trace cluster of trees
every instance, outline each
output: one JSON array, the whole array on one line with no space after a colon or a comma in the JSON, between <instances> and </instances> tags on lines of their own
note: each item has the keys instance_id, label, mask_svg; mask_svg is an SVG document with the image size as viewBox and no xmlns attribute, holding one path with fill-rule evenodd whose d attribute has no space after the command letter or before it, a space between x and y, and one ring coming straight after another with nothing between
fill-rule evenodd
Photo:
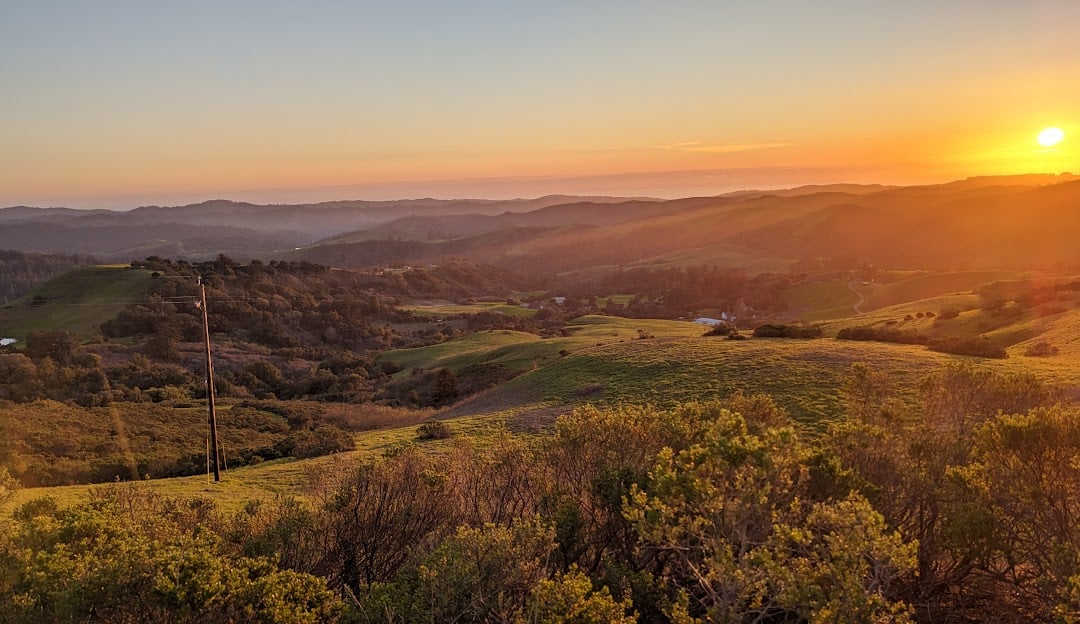
<instances>
[{"instance_id":1,"label":"cluster of trees","mask_svg":"<svg viewBox=\"0 0 1080 624\"><path fill-rule=\"evenodd\" d=\"M929 339L926 335L915 332L886 327L863 326L843 328L838 332L836 337L841 340L872 341L887 342L901 344L926 344Z\"/></svg>"},{"instance_id":2,"label":"cluster of trees","mask_svg":"<svg viewBox=\"0 0 1080 624\"><path fill-rule=\"evenodd\" d=\"M86 350L78 339L71 333L62 331L33 331L28 335L23 353L0 353L0 401L24 402L43 399L75 402L85 406L99 405L107 402L111 392L110 384L100 357Z\"/></svg>"},{"instance_id":3,"label":"cluster of trees","mask_svg":"<svg viewBox=\"0 0 1080 624\"><path fill-rule=\"evenodd\" d=\"M760 325L754 329L753 333L754 337L767 338L788 338L809 339L822 337L823 332L820 326L814 325L799 325L767 324L769 323Z\"/></svg>"},{"instance_id":4,"label":"cluster of trees","mask_svg":"<svg viewBox=\"0 0 1080 624\"><path fill-rule=\"evenodd\" d=\"M448 263L437 267L368 273L334 270L308 262L255 261L243 266L221 255L215 262L192 263L151 258L135 265L155 271L158 278L143 302L128 307L101 327L107 339L141 342L139 351L152 359L134 363L136 370L109 371L145 391L166 370L179 375L184 368L192 382L187 384L190 396L202 396L198 381L203 365L198 346L202 339L201 312L193 305L198 295L193 277L200 274L207 285L211 338L224 354L215 361L217 389L223 396L334 401L357 403L378 400L423 406L438 404L423 388L410 401L398 384L387 383L388 366L375 360L378 353L388 349L437 343L469 331L509 328L549 335L557 333L565 316L556 308L530 318L491 313L459 315L432 326L397 306L404 297L460 299L488 289L502 290L502 274L463 263ZM491 371L479 371L476 376L476 389L490 385ZM169 385L185 386L178 378Z\"/></svg>"},{"instance_id":5,"label":"cluster of trees","mask_svg":"<svg viewBox=\"0 0 1080 624\"><path fill-rule=\"evenodd\" d=\"M8 303L22 296L39 284L79 266L94 263L93 257L78 255L26 253L11 250L0 250L0 304Z\"/></svg>"},{"instance_id":6,"label":"cluster of trees","mask_svg":"<svg viewBox=\"0 0 1080 624\"><path fill-rule=\"evenodd\" d=\"M496 267L475 264L459 260L451 260L425 267L369 272L360 274L361 283L366 287L382 293L404 298L415 298L458 300L465 298L488 296L503 297L509 295L515 289L532 289L536 284L525 277Z\"/></svg>"},{"instance_id":7,"label":"cluster of trees","mask_svg":"<svg viewBox=\"0 0 1080 624\"><path fill-rule=\"evenodd\" d=\"M929 376L921 389L922 404L908 412L884 375L857 364L844 391L848 411L815 437L805 437L767 397L736 397L663 411L648 408L582 409L559 419L548 437L498 435L479 444L457 435L437 453L399 446L380 459L317 475L306 503L285 498L253 504L230 518L201 502L154 502L114 494L64 513L41 501L22 508L0 536L0 602L15 605L11 622L61 614L70 619L132 620L149 604L170 621L212 621L227 608L257 621L279 621L259 610L270 603L296 621L410 622L809 622L1072 621L1080 606L1080 410L1059 405L1060 394L1029 377L997 375L955 365ZM280 584L279 603L263 595L254 567ZM150 528L120 525L127 509L156 518ZM183 528L196 513L206 532L195 536ZM210 553L219 560L197 574L190 562L206 560ZM120 556L136 562L117 573ZM191 576L213 581L185 586Z\"/></svg>"},{"instance_id":8,"label":"cluster of trees","mask_svg":"<svg viewBox=\"0 0 1080 624\"><path fill-rule=\"evenodd\" d=\"M141 351L125 347L108 348L100 344L83 345L72 333L61 331L33 331L28 335L24 351L0 354L0 400L22 403L45 399L75 403L87 407L120 403L154 403L174 399L201 399L205 397L203 350L198 347L181 349L171 345L172 357L165 357L154 348L156 342L152 338ZM215 382L218 396L267 399L305 399L357 403L369 401L374 397L377 382L386 375L386 368L370 356L350 355L344 352L311 362L298 371L290 369L287 376L279 367L290 362L286 356L239 357L234 360L223 358L215 368ZM114 364L110 365L94 350L101 350ZM322 353L313 351L301 354L317 358Z\"/></svg>"},{"instance_id":9,"label":"cluster of trees","mask_svg":"<svg viewBox=\"0 0 1080 624\"><path fill-rule=\"evenodd\" d=\"M603 272L597 276L563 279L558 290L572 297L589 298L615 293L631 293L635 295L627 306L611 305L604 311L632 318L675 318L692 314L701 309L718 309L732 311L739 309L752 310L760 316L778 313L788 308L780 293L792 285L793 278L789 275L765 274L750 277L742 270L700 265L685 267L659 268L633 268Z\"/></svg>"},{"instance_id":10,"label":"cluster of trees","mask_svg":"<svg viewBox=\"0 0 1080 624\"><path fill-rule=\"evenodd\" d=\"M405 343L392 330L389 323L412 320L410 314L394 307L387 297L365 287L357 274L303 262L296 263L272 261L267 265L257 260L243 266L222 255L216 261L192 264L151 258L135 266L154 270L158 276L144 303L127 308L117 318L102 325L102 333L108 338L153 337L158 355L168 356L177 341L198 341L201 335L201 313L194 304L199 294L195 276L202 276L212 308L210 330L219 340L252 343L276 349L323 345L360 351Z\"/></svg>"},{"instance_id":11,"label":"cluster of trees","mask_svg":"<svg viewBox=\"0 0 1080 624\"><path fill-rule=\"evenodd\" d=\"M978 357L1004 359L1008 357L1005 348L988 339L984 336L975 336L971 337L942 337L929 339L926 343L928 349L940 352Z\"/></svg>"},{"instance_id":12,"label":"cluster of trees","mask_svg":"<svg viewBox=\"0 0 1080 624\"><path fill-rule=\"evenodd\" d=\"M875 341L903 344L915 344L924 345L931 350L946 353L978 357L1004 359L1008 357L1006 350L1001 346L983 336L960 337L954 336L944 336L936 337L921 333L886 327L862 326L841 329L837 334L837 338L842 340Z\"/></svg>"}]
</instances>

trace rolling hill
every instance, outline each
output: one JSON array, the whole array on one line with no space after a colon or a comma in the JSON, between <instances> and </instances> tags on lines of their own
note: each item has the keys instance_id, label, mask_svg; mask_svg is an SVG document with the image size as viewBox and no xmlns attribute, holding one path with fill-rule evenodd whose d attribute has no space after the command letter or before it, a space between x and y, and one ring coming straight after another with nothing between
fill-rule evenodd
<instances>
[{"instance_id":1,"label":"rolling hill","mask_svg":"<svg viewBox=\"0 0 1080 624\"><path fill-rule=\"evenodd\" d=\"M48 281L21 298L0 308L0 336L16 338L22 342L32 330L67 330L86 340L100 334L100 323L111 319L151 286L151 271L134 269L126 265L97 265L80 268Z\"/></svg>"},{"instance_id":2,"label":"rolling hill","mask_svg":"<svg viewBox=\"0 0 1080 624\"><path fill-rule=\"evenodd\" d=\"M489 217L480 215L407 219L333 238L291 254L295 258L325 258L320 246L332 246L336 256L351 266L360 266L374 241L397 246L394 260L405 262L459 256L523 271L567 272L599 266L639 265L655 257L655 264L725 262L716 250L737 250L741 255L765 259L764 266L775 267L800 261L847 268L873 264L894 269L969 270L1022 270L1080 266L1080 210L1080 182L1071 176L1022 176L1005 178L980 178L941 185L914 187L812 187L772 193L759 192L648 203L633 202L602 207L587 203L567 204L530 213ZM514 231L512 243L492 247L476 234L493 234ZM424 240L422 248L406 246Z\"/></svg>"},{"instance_id":3,"label":"rolling hill","mask_svg":"<svg viewBox=\"0 0 1080 624\"><path fill-rule=\"evenodd\" d=\"M328 262L337 266L374 266L391 262L413 263L459 257L521 271L555 273L601 266L730 263L730 256L761 259L755 270L780 269L797 262L814 262L834 267L873 265L894 269L971 270L1022 270L1080 266L1080 181L1069 175L972 178L947 184L909 187L829 185L670 200L553 196L527 200L404 200L383 202L343 201L304 205L258 205L218 200L177 207L150 206L124 212L16 207L0 210L0 248L91 253L128 260L153 254L204 259L222 253L243 258L272 257Z\"/></svg>"},{"instance_id":4,"label":"rolling hill","mask_svg":"<svg viewBox=\"0 0 1080 624\"><path fill-rule=\"evenodd\" d=\"M495 215L542 210L555 205L585 201L598 205L626 202L634 198L589 197L553 195L534 199L502 200L451 200L341 201L293 205L262 205L222 200L215 200L175 207L147 206L128 211L82 210L18 206L0 209L0 249L40 252L94 253L104 258L127 260L143 258L150 254L203 258L222 253L246 258L264 256L278 250L289 249L340 233L389 222L405 216L424 217L468 214ZM637 198L640 203L649 204L651 199Z\"/></svg>"},{"instance_id":5,"label":"rolling hill","mask_svg":"<svg viewBox=\"0 0 1080 624\"><path fill-rule=\"evenodd\" d=\"M830 337L810 340L760 338L738 341L703 336L704 328L696 323L595 316L581 317L567 324L567 336L545 339L514 332L484 332L434 346L389 352L382 357L406 369L398 375L408 375L410 367L447 368L459 372L476 365L508 366L518 373L515 377L448 410L450 416L566 408L588 402L607 405L648 403L663 406L737 392L770 394L804 424L813 427L840 411L840 386L850 364L861 361L887 373L914 400L918 382L930 372L948 362L962 361L1001 372L1033 372L1046 382L1063 384L1072 393L1080 393L1080 332L1080 307L1030 327L1030 318L999 326L1000 337L1013 336L1008 360L992 360L936 353L922 346L836 340ZM1038 358L1022 356L1025 348L1038 339L1060 342L1062 352L1056 357ZM824 326L831 337L842 327L886 322L898 314L882 312L882 316L851 318ZM928 308L941 304L932 300L910 305ZM1022 335L1015 330L1021 326L1029 329ZM953 327L953 331L965 333L964 327ZM931 318L920 322L932 326Z\"/></svg>"}]
</instances>

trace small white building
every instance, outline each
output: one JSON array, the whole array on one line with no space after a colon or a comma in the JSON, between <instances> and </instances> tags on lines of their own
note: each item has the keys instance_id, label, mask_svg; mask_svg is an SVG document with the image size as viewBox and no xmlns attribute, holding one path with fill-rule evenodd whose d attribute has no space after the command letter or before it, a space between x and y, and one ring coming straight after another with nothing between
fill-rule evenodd
<instances>
[{"instance_id":1,"label":"small white building","mask_svg":"<svg viewBox=\"0 0 1080 624\"><path fill-rule=\"evenodd\" d=\"M693 323L699 324L713 326L724 323L719 319L712 318L706 317L699 317L694 320Z\"/></svg>"},{"instance_id":2,"label":"small white building","mask_svg":"<svg viewBox=\"0 0 1080 624\"><path fill-rule=\"evenodd\" d=\"M8 346L16 343L18 341L13 338L0 338L0 347Z\"/></svg>"}]
</instances>

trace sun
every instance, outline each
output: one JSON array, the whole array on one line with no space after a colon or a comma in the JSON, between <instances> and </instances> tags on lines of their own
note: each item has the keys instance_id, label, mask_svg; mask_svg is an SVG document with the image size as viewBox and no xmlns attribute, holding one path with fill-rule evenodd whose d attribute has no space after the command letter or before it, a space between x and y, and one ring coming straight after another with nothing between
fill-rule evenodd
<instances>
[{"instance_id":1,"label":"sun","mask_svg":"<svg viewBox=\"0 0 1080 624\"><path fill-rule=\"evenodd\" d=\"M1040 132L1037 138L1037 142L1044 147L1051 147L1061 142L1065 137L1065 133L1061 128L1053 127L1049 127Z\"/></svg>"}]
</instances>

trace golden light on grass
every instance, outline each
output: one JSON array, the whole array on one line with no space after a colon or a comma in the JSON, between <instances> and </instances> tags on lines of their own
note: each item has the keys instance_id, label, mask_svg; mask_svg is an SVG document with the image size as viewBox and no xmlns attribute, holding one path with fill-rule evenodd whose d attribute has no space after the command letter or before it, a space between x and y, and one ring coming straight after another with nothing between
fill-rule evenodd
<instances>
[{"instance_id":1,"label":"golden light on grass","mask_svg":"<svg viewBox=\"0 0 1080 624\"><path fill-rule=\"evenodd\" d=\"M1044 147L1051 147L1056 145L1065 139L1065 133L1061 128L1055 127L1049 127L1041 131L1037 138L1037 142Z\"/></svg>"}]
</instances>

